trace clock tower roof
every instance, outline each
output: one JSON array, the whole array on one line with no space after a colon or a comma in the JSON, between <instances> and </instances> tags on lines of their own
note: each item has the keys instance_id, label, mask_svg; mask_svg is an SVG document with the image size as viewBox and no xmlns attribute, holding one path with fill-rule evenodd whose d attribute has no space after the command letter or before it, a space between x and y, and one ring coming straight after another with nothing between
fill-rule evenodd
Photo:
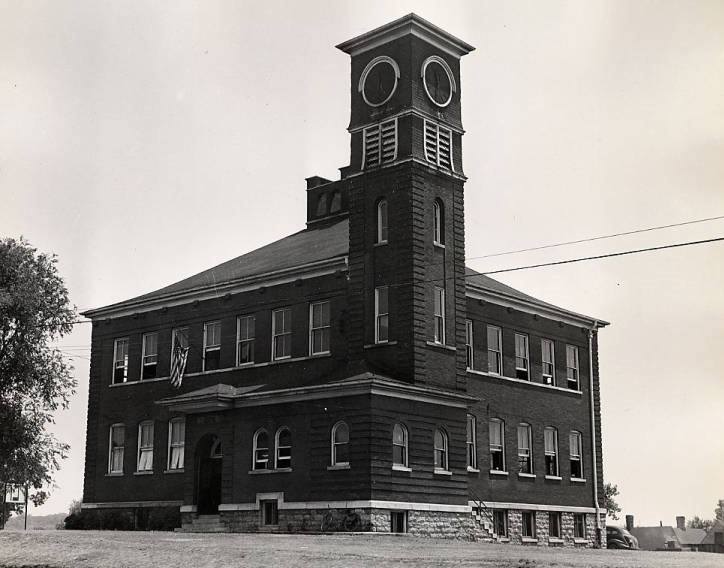
<instances>
[{"instance_id":1,"label":"clock tower roof","mask_svg":"<svg viewBox=\"0 0 724 568\"><path fill-rule=\"evenodd\" d=\"M442 51L456 58L466 55L475 49L474 47L415 14L411 13L375 29L344 42L336 46L340 50L353 56L372 49L406 35L413 35L425 40Z\"/></svg>"}]
</instances>

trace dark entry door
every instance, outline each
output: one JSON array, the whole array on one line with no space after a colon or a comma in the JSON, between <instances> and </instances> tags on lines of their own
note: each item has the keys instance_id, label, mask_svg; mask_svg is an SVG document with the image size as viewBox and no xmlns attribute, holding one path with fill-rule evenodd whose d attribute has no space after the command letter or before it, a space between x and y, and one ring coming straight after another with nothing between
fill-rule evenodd
<instances>
[{"instance_id":1,"label":"dark entry door","mask_svg":"<svg viewBox=\"0 0 724 568\"><path fill-rule=\"evenodd\" d=\"M200 462L198 485L198 495L197 510L198 514L216 514L221 500L221 474L222 458L202 458Z\"/></svg>"}]
</instances>

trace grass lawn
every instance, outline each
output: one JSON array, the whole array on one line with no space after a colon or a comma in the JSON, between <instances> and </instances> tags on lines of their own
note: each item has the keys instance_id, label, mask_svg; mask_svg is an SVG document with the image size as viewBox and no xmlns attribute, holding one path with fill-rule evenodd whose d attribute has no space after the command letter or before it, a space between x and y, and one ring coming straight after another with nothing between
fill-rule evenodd
<instances>
[{"instance_id":1,"label":"grass lawn","mask_svg":"<svg viewBox=\"0 0 724 568\"><path fill-rule=\"evenodd\" d=\"M10 532L0 532L0 567L46 568L51 567L82 567L105 568L133 567L174 568L178 567L199 568L232 566L278 568L304 566L315 567L369 567L406 566L415 567L564 568L568 567L657 568L683 567L702 568L724 568L724 555L697 553L552 549L406 537L363 535L345 535L195 534L141 532L83 531L44 531Z\"/></svg>"}]
</instances>

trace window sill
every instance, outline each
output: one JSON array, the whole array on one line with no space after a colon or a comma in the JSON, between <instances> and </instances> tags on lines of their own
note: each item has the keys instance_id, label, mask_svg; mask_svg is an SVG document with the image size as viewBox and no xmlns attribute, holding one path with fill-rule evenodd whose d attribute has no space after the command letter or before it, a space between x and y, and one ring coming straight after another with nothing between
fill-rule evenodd
<instances>
[{"instance_id":1,"label":"window sill","mask_svg":"<svg viewBox=\"0 0 724 568\"><path fill-rule=\"evenodd\" d=\"M536 474L527 473L519 472L518 475L519 478L529 478L534 479L537 477Z\"/></svg>"},{"instance_id":2,"label":"window sill","mask_svg":"<svg viewBox=\"0 0 724 568\"><path fill-rule=\"evenodd\" d=\"M562 477L560 476L549 475L545 475L545 479L548 480L553 480L558 481L562 480Z\"/></svg>"},{"instance_id":3,"label":"window sill","mask_svg":"<svg viewBox=\"0 0 724 568\"><path fill-rule=\"evenodd\" d=\"M580 538L576 537L578 538L574 538L574 543L577 544L587 544L589 543L588 539L584 538Z\"/></svg>"},{"instance_id":4,"label":"window sill","mask_svg":"<svg viewBox=\"0 0 724 568\"><path fill-rule=\"evenodd\" d=\"M538 539L537 538L529 537L522 537L522 542L525 543L538 543Z\"/></svg>"},{"instance_id":5,"label":"window sill","mask_svg":"<svg viewBox=\"0 0 724 568\"><path fill-rule=\"evenodd\" d=\"M339 464L331 465L327 466L327 471L342 470L347 470L351 469L349 463L343 463Z\"/></svg>"},{"instance_id":6,"label":"window sill","mask_svg":"<svg viewBox=\"0 0 724 568\"><path fill-rule=\"evenodd\" d=\"M571 478L570 481L574 483L586 483L586 479L584 478Z\"/></svg>"},{"instance_id":7,"label":"window sill","mask_svg":"<svg viewBox=\"0 0 724 568\"><path fill-rule=\"evenodd\" d=\"M435 468L433 473L435 474L433 475L439 475L452 476L452 472L448 470L437 468Z\"/></svg>"},{"instance_id":8,"label":"window sill","mask_svg":"<svg viewBox=\"0 0 724 568\"><path fill-rule=\"evenodd\" d=\"M499 542L503 542L505 543L510 542L510 538L508 537L498 537L497 540Z\"/></svg>"},{"instance_id":9,"label":"window sill","mask_svg":"<svg viewBox=\"0 0 724 568\"><path fill-rule=\"evenodd\" d=\"M480 473L480 470L476 468L469 466L467 468L467 472L470 473Z\"/></svg>"},{"instance_id":10,"label":"window sill","mask_svg":"<svg viewBox=\"0 0 724 568\"><path fill-rule=\"evenodd\" d=\"M105 477L121 477L125 474L122 472L112 472L111 473L107 473L106 472Z\"/></svg>"},{"instance_id":11,"label":"window sill","mask_svg":"<svg viewBox=\"0 0 724 568\"><path fill-rule=\"evenodd\" d=\"M444 250L446 248L445 245L439 242L435 241L433 241L433 246Z\"/></svg>"},{"instance_id":12,"label":"window sill","mask_svg":"<svg viewBox=\"0 0 724 568\"><path fill-rule=\"evenodd\" d=\"M267 469L249 470L248 473L250 475L260 475L280 473L284 473L291 472L293 468L278 468L274 469Z\"/></svg>"},{"instance_id":13,"label":"window sill","mask_svg":"<svg viewBox=\"0 0 724 568\"><path fill-rule=\"evenodd\" d=\"M168 469L163 471L164 474L180 474L184 473L184 469L182 468L179 468L175 469Z\"/></svg>"},{"instance_id":14,"label":"window sill","mask_svg":"<svg viewBox=\"0 0 724 568\"><path fill-rule=\"evenodd\" d=\"M370 349L383 347L388 346L392 346L397 345L397 341L382 341L375 343L371 344L367 344L362 347L365 349Z\"/></svg>"},{"instance_id":15,"label":"window sill","mask_svg":"<svg viewBox=\"0 0 724 568\"><path fill-rule=\"evenodd\" d=\"M508 471L496 470L489 470L489 474L491 475L502 476L508 477L509 473Z\"/></svg>"},{"instance_id":16,"label":"window sill","mask_svg":"<svg viewBox=\"0 0 724 568\"><path fill-rule=\"evenodd\" d=\"M410 472L413 470L409 467L400 465L393 465L392 467L392 471L406 472Z\"/></svg>"},{"instance_id":17,"label":"window sill","mask_svg":"<svg viewBox=\"0 0 724 568\"><path fill-rule=\"evenodd\" d=\"M528 380L523 380L512 377L508 377L495 373L480 371L472 369L468 369L467 372L476 375L514 382L520 384L524 384L536 387L553 390L566 393L578 395L583 395L582 391L578 390L574 390L567 388L535 382Z\"/></svg>"},{"instance_id":18,"label":"window sill","mask_svg":"<svg viewBox=\"0 0 724 568\"><path fill-rule=\"evenodd\" d=\"M382 241L374 243L373 247L380 247L388 245L388 241Z\"/></svg>"},{"instance_id":19,"label":"window sill","mask_svg":"<svg viewBox=\"0 0 724 568\"><path fill-rule=\"evenodd\" d=\"M431 347L443 350L454 352L456 352L456 348L445 344L432 341L427 341L426 344L429 347Z\"/></svg>"},{"instance_id":20,"label":"window sill","mask_svg":"<svg viewBox=\"0 0 724 568\"><path fill-rule=\"evenodd\" d=\"M328 349L328 351L325 351L317 353L312 353L308 356L311 358L316 358L323 357L331 355L331 353Z\"/></svg>"},{"instance_id":21,"label":"window sill","mask_svg":"<svg viewBox=\"0 0 724 568\"><path fill-rule=\"evenodd\" d=\"M549 537L548 541L549 543L558 544L562 544L564 543L564 539L557 537Z\"/></svg>"},{"instance_id":22,"label":"window sill","mask_svg":"<svg viewBox=\"0 0 724 568\"><path fill-rule=\"evenodd\" d=\"M153 470L146 470L142 471L137 471L132 474L136 476L153 475Z\"/></svg>"}]
</instances>

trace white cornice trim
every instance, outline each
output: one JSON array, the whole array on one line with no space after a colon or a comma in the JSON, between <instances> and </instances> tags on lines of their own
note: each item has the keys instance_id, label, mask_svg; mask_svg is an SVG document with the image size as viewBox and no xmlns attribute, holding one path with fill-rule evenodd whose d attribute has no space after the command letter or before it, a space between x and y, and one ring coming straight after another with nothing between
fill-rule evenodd
<instances>
[{"instance_id":1,"label":"white cornice trim","mask_svg":"<svg viewBox=\"0 0 724 568\"><path fill-rule=\"evenodd\" d=\"M250 291L263 286L274 286L292 282L301 279L308 279L333 274L340 268L347 268L347 255L260 274L230 281L214 286L204 286L184 291L174 292L151 298L127 301L122 303L86 311L81 314L94 320L110 317L121 317L150 311L164 307L171 307L197 301L222 298L226 293L233 294Z\"/></svg>"},{"instance_id":2,"label":"white cornice trim","mask_svg":"<svg viewBox=\"0 0 724 568\"><path fill-rule=\"evenodd\" d=\"M473 375L477 375L494 379L499 380L509 381L523 385L542 388L562 392L569 394L582 396L582 391L578 390L570 389L563 387L519 379L490 373L478 370L468 368L466 372Z\"/></svg>"},{"instance_id":3,"label":"white cornice trim","mask_svg":"<svg viewBox=\"0 0 724 568\"><path fill-rule=\"evenodd\" d=\"M432 503L385 501L379 500L320 501L285 502L282 495L278 500L278 509L283 510L336 509L367 509L403 510L460 513L471 514L471 505L456 505ZM255 511L260 509L260 499L258 495L255 503L231 503L219 505L219 512L236 511Z\"/></svg>"}]
</instances>

